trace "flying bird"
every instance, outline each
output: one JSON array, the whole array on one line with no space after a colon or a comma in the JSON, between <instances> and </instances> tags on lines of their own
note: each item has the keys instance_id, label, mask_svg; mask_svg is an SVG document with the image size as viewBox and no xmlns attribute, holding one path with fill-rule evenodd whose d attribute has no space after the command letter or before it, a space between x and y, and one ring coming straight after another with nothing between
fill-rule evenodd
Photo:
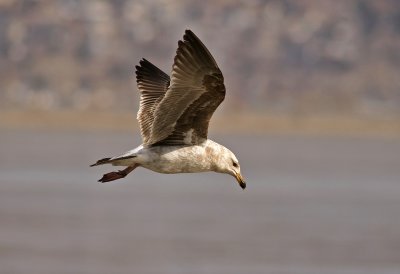
<instances>
[{"instance_id":1,"label":"flying bird","mask_svg":"<svg viewBox=\"0 0 400 274\"><path fill-rule=\"evenodd\" d=\"M140 106L137 116L143 141L141 145L119 156L101 159L91 166L107 164L126 167L125 169L112 172L103 175L99 182L107 182L123 178L139 166L161 173L171 174L176 173L191 173L212 171L231 175L235 177L241 188L245 190L246 184L241 174L239 162L234 154L227 148L207 138L209 122L215 110L225 98L224 78L215 60L203 43L191 30L186 30L182 40L178 41L178 47L172 68L171 78L157 67L145 59L142 59L136 69L136 78L140 96Z\"/></svg>"}]
</instances>

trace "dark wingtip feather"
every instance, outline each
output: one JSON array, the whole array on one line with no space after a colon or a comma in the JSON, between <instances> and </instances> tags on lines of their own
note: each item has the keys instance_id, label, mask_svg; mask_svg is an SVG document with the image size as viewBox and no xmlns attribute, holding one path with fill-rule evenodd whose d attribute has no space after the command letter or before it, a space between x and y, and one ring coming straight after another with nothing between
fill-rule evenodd
<instances>
[{"instance_id":1,"label":"dark wingtip feather","mask_svg":"<svg viewBox=\"0 0 400 274\"><path fill-rule=\"evenodd\" d=\"M194 35L194 34L190 29L186 29L185 31L185 35Z\"/></svg>"},{"instance_id":2,"label":"dark wingtip feather","mask_svg":"<svg viewBox=\"0 0 400 274\"><path fill-rule=\"evenodd\" d=\"M185 33L183 37L184 41L193 42L191 43L195 42L199 43L204 47L205 47L203 43L201 41L192 31L187 29L186 31L185 29Z\"/></svg>"},{"instance_id":3,"label":"dark wingtip feather","mask_svg":"<svg viewBox=\"0 0 400 274\"><path fill-rule=\"evenodd\" d=\"M207 48L203 43L190 29L186 29L183 37L183 41L178 41L178 49L179 51L179 48L184 48L186 45L186 49L198 56L194 58L208 66L218 68L218 66L214 58ZM178 51L177 52L178 55Z\"/></svg>"},{"instance_id":4,"label":"dark wingtip feather","mask_svg":"<svg viewBox=\"0 0 400 274\"><path fill-rule=\"evenodd\" d=\"M169 76L161 70L156 66L146 59L142 58L139 63L140 64L136 66L136 79L138 83L141 81L159 82L163 83L165 82L169 82Z\"/></svg>"},{"instance_id":5,"label":"dark wingtip feather","mask_svg":"<svg viewBox=\"0 0 400 274\"><path fill-rule=\"evenodd\" d=\"M152 65L151 62L150 63L147 59L143 58L139 61L139 63L141 66Z\"/></svg>"}]
</instances>

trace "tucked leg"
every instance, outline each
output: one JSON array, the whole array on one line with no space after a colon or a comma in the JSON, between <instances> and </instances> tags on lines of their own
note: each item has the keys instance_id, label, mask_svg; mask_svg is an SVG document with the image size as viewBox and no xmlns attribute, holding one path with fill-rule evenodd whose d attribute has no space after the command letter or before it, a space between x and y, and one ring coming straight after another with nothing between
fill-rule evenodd
<instances>
[{"instance_id":1,"label":"tucked leg","mask_svg":"<svg viewBox=\"0 0 400 274\"><path fill-rule=\"evenodd\" d=\"M139 165L135 164L133 165L128 167L122 170L117 171L108 173L103 175L103 177L98 181L103 183L112 181L126 177L129 173L133 171Z\"/></svg>"}]
</instances>

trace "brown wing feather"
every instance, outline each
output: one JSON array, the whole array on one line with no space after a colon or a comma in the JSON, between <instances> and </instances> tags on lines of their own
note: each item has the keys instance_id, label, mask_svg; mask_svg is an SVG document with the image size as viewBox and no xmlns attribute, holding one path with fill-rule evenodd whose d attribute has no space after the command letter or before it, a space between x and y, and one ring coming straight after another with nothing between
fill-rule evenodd
<instances>
[{"instance_id":1,"label":"brown wing feather","mask_svg":"<svg viewBox=\"0 0 400 274\"><path fill-rule=\"evenodd\" d=\"M136 67L136 75L137 83L140 94L140 105L137 117L139 124L144 144L149 140L151 132L151 128L153 123L154 117L154 112L157 105L161 101L165 94L169 85L170 80L169 76L145 59L140 61L140 65Z\"/></svg>"},{"instance_id":2,"label":"brown wing feather","mask_svg":"<svg viewBox=\"0 0 400 274\"><path fill-rule=\"evenodd\" d=\"M186 30L183 40L178 42L178 47L173 66L170 86L164 97L157 106L154 115L154 120L151 131L151 136L147 144L157 145L161 144L165 145L196 144L205 140L207 136L209 121L215 110L224 99L225 95L225 87L223 81L223 76L211 54L204 45L190 30Z\"/></svg>"}]
</instances>

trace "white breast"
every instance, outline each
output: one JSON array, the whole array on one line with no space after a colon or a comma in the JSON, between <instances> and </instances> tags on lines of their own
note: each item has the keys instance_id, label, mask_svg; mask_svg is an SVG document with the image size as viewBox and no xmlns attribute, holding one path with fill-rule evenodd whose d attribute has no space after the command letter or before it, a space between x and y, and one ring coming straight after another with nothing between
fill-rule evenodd
<instances>
[{"instance_id":1,"label":"white breast","mask_svg":"<svg viewBox=\"0 0 400 274\"><path fill-rule=\"evenodd\" d=\"M194 146L168 146L145 148L140 151L140 155L137 160L140 161L140 165L151 170L161 173L189 173L210 171L212 164L209 158L207 157L205 147L204 145L196 145Z\"/></svg>"}]
</instances>

